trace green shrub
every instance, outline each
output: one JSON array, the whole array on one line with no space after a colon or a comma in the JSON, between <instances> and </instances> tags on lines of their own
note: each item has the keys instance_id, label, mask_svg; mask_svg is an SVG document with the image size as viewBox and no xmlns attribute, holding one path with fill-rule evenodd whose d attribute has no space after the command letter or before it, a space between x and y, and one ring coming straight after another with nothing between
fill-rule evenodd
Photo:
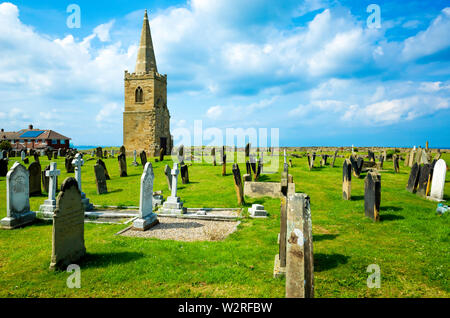
<instances>
[{"instance_id":1,"label":"green shrub","mask_svg":"<svg viewBox=\"0 0 450 318\"><path fill-rule=\"evenodd\" d=\"M0 143L0 150L4 150L9 151L12 149L11 143L9 141L5 140Z\"/></svg>"}]
</instances>

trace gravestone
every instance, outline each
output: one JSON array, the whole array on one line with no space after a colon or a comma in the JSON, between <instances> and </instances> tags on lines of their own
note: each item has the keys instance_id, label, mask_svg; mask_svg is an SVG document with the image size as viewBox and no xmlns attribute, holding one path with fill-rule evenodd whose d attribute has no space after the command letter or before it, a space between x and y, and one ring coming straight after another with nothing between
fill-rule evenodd
<instances>
[{"instance_id":1,"label":"gravestone","mask_svg":"<svg viewBox=\"0 0 450 318\"><path fill-rule=\"evenodd\" d=\"M138 166L138 164L136 160L137 158L137 152L135 149L133 152L133 160L132 165L134 166Z\"/></svg>"},{"instance_id":2,"label":"gravestone","mask_svg":"<svg viewBox=\"0 0 450 318\"><path fill-rule=\"evenodd\" d=\"M165 148L164 150L164 148L160 148L159 155L159 159L161 163L164 159Z\"/></svg>"},{"instance_id":3,"label":"gravestone","mask_svg":"<svg viewBox=\"0 0 450 318\"><path fill-rule=\"evenodd\" d=\"M222 176L226 176L226 156L225 151L221 152L223 153L222 160Z\"/></svg>"},{"instance_id":4,"label":"gravestone","mask_svg":"<svg viewBox=\"0 0 450 318\"><path fill-rule=\"evenodd\" d=\"M252 176L252 170L250 162L247 160L246 163L246 174L248 174L248 175Z\"/></svg>"},{"instance_id":5,"label":"gravestone","mask_svg":"<svg viewBox=\"0 0 450 318\"><path fill-rule=\"evenodd\" d=\"M146 163L143 173L141 177L140 188L139 218L136 219L133 223L133 229L137 230L144 231L155 225L159 223L157 216L153 211L153 192L154 174L153 169L151 163Z\"/></svg>"},{"instance_id":6,"label":"gravestone","mask_svg":"<svg viewBox=\"0 0 450 318\"><path fill-rule=\"evenodd\" d=\"M16 161L6 175L6 190L7 194L6 201L6 208L7 216L0 221L1 227L8 229L12 229L26 225L35 221L36 216L35 212L30 211L29 194L29 172L23 165Z\"/></svg>"},{"instance_id":7,"label":"gravestone","mask_svg":"<svg viewBox=\"0 0 450 318\"><path fill-rule=\"evenodd\" d=\"M171 196L168 197L166 202L164 202L163 206L161 209L161 213L170 214L183 214L186 212L186 208L183 207L183 203L177 195L177 177L179 173L178 164L179 163L174 163L174 167L171 171L172 178L171 189Z\"/></svg>"},{"instance_id":8,"label":"gravestone","mask_svg":"<svg viewBox=\"0 0 450 318\"><path fill-rule=\"evenodd\" d=\"M169 165L165 165L164 171L164 175L165 174L168 186L168 190L171 191L172 179L171 173L171 169L170 169Z\"/></svg>"},{"instance_id":9,"label":"gravestone","mask_svg":"<svg viewBox=\"0 0 450 318\"><path fill-rule=\"evenodd\" d=\"M237 197L238 205L242 205L245 204L243 192L243 186L240 171L238 164L233 164L232 169L233 174L234 178L235 189Z\"/></svg>"},{"instance_id":10,"label":"gravestone","mask_svg":"<svg viewBox=\"0 0 450 318\"><path fill-rule=\"evenodd\" d=\"M29 164L29 160L30 159L26 158L22 161L26 164Z\"/></svg>"},{"instance_id":11,"label":"gravestone","mask_svg":"<svg viewBox=\"0 0 450 318\"><path fill-rule=\"evenodd\" d=\"M143 151L141 151L139 156L140 156L141 163L144 168L147 162L147 158L146 153L143 149Z\"/></svg>"},{"instance_id":12,"label":"gravestone","mask_svg":"<svg viewBox=\"0 0 450 318\"><path fill-rule=\"evenodd\" d=\"M58 159L58 154L55 150L53 153L53 159L56 159L54 160Z\"/></svg>"},{"instance_id":13,"label":"gravestone","mask_svg":"<svg viewBox=\"0 0 450 318\"><path fill-rule=\"evenodd\" d=\"M43 177L47 178L47 185L48 199L43 202L45 203L40 206L39 211L43 213L45 217L46 216L52 216L56 208L56 198L57 180L57 176L60 175L60 170L57 170L57 163L52 161L48 167L43 171Z\"/></svg>"},{"instance_id":14,"label":"gravestone","mask_svg":"<svg viewBox=\"0 0 450 318\"><path fill-rule=\"evenodd\" d=\"M29 167L28 166L29 176L29 192L30 196L39 196L42 194L41 185L41 175L42 171L41 166L38 162L34 161L36 162L31 163Z\"/></svg>"},{"instance_id":15,"label":"gravestone","mask_svg":"<svg viewBox=\"0 0 450 318\"><path fill-rule=\"evenodd\" d=\"M119 156L118 155L118 160L120 172L120 177L127 177L127 171L126 158L125 154L121 152Z\"/></svg>"},{"instance_id":16,"label":"gravestone","mask_svg":"<svg viewBox=\"0 0 450 318\"><path fill-rule=\"evenodd\" d=\"M25 153L26 152L22 150L21 153L21 160L24 161L26 156Z\"/></svg>"},{"instance_id":17,"label":"gravestone","mask_svg":"<svg viewBox=\"0 0 450 318\"><path fill-rule=\"evenodd\" d=\"M115 151L113 148L111 151L111 156L113 159L115 155Z\"/></svg>"},{"instance_id":18,"label":"gravestone","mask_svg":"<svg viewBox=\"0 0 450 318\"><path fill-rule=\"evenodd\" d=\"M106 180L110 180L111 179L108 172L105 164L103 160L102 159L98 159L96 163L97 164L103 167L104 171L105 177Z\"/></svg>"},{"instance_id":19,"label":"gravestone","mask_svg":"<svg viewBox=\"0 0 450 318\"><path fill-rule=\"evenodd\" d=\"M57 155L58 157L61 156L61 151L60 147L57 151Z\"/></svg>"},{"instance_id":20,"label":"gravestone","mask_svg":"<svg viewBox=\"0 0 450 318\"><path fill-rule=\"evenodd\" d=\"M103 194L108 193L106 180L105 169L100 164L96 164L95 166L94 164L94 171L96 182L97 190L97 194Z\"/></svg>"},{"instance_id":21,"label":"gravestone","mask_svg":"<svg viewBox=\"0 0 450 318\"><path fill-rule=\"evenodd\" d=\"M395 173L399 173L400 172L399 163L399 156L396 154L394 154L393 157L393 161L394 171Z\"/></svg>"},{"instance_id":22,"label":"gravestone","mask_svg":"<svg viewBox=\"0 0 450 318\"><path fill-rule=\"evenodd\" d=\"M189 183L189 179L188 166L186 165L181 165L180 170L181 170L181 174L182 184L187 184Z\"/></svg>"},{"instance_id":23,"label":"gravestone","mask_svg":"<svg viewBox=\"0 0 450 318\"><path fill-rule=\"evenodd\" d=\"M353 157L355 156L350 156L349 160L350 160L352 168L353 174L355 177L359 177L360 173L359 168L358 170L358 165L357 160Z\"/></svg>"},{"instance_id":24,"label":"gravestone","mask_svg":"<svg viewBox=\"0 0 450 318\"><path fill-rule=\"evenodd\" d=\"M61 190L56 200L56 208L53 217L52 246L52 253L50 269L60 269L65 270L68 265L75 263L86 254L84 235L84 208L82 202L82 198L77 181L71 177L64 180L61 187Z\"/></svg>"},{"instance_id":25,"label":"gravestone","mask_svg":"<svg viewBox=\"0 0 450 318\"><path fill-rule=\"evenodd\" d=\"M410 168L411 166L411 169L414 163L415 154L416 150L414 147L413 150L412 148L409 155L409 159L408 162Z\"/></svg>"},{"instance_id":26,"label":"gravestone","mask_svg":"<svg viewBox=\"0 0 450 318\"><path fill-rule=\"evenodd\" d=\"M431 189L429 199L438 202L443 201L445 181L446 177L447 166L445 161L443 159L439 159L434 166L433 173L433 175L431 185Z\"/></svg>"},{"instance_id":27,"label":"gravestone","mask_svg":"<svg viewBox=\"0 0 450 318\"><path fill-rule=\"evenodd\" d=\"M343 185L342 183L343 199L346 200L350 200L351 198L351 182L352 166L350 160L346 159L345 159L343 166Z\"/></svg>"},{"instance_id":28,"label":"gravestone","mask_svg":"<svg viewBox=\"0 0 450 318\"><path fill-rule=\"evenodd\" d=\"M8 172L8 159L6 158L2 159L0 159L0 177L6 177L6 176Z\"/></svg>"},{"instance_id":29,"label":"gravestone","mask_svg":"<svg viewBox=\"0 0 450 318\"><path fill-rule=\"evenodd\" d=\"M381 155L380 154L379 161L377 164L377 168L378 170L382 170L383 168L384 161L384 157L385 156Z\"/></svg>"},{"instance_id":30,"label":"gravestone","mask_svg":"<svg viewBox=\"0 0 450 318\"><path fill-rule=\"evenodd\" d=\"M126 155L126 148L122 145L119 150L120 153Z\"/></svg>"},{"instance_id":31,"label":"gravestone","mask_svg":"<svg viewBox=\"0 0 450 318\"><path fill-rule=\"evenodd\" d=\"M381 175L376 172L369 172L366 177L364 184L365 184L364 201L365 215L370 218L374 221L379 221L380 217L379 215L381 198Z\"/></svg>"},{"instance_id":32,"label":"gravestone","mask_svg":"<svg viewBox=\"0 0 450 318\"><path fill-rule=\"evenodd\" d=\"M211 151L211 155L213 160L213 166L216 166L217 162L216 164L216 159L215 148L213 147Z\"/></svg>"},{"instance_id":33,"label":"gravestone","mask_svg":"<svg viewBox=\"0 0 450 318\"><path fill-rule=\"evenodd\" d=\"M414 193L416 192L419 180L420 168L418 164L416 163L415 162L411 169L408 181L407 186L406 188L409 192Z\"/></svg>"},{"instance_id":34,"label":"gravestone","mask_svg":"<svg viewBox=\"0 0 450 318\"><path fill-rule=\"evenodd\" d=\"M310 205L310 198L306 194L300 193L288 194L287 212L286 247L286 298L314 298L314 268L313 245L312 227Z\"/></svg>"},{"instance_id":35,"label":"gravestone","mask_svg":"<svg viewBox=\"0 0 450 318\"><path fill-rule=\"evenodd\" d=\"M52 152L49 150L47 150L46 154L49 161L52 160Z\"/></svg>"},{"instance_id":36,"label":"gravestone","mask_svg":"<svg viewBox=\"0 0 450 318\"><path fill-rule=\"evenodd\" d=\"M84 165L84 161L82 158L80 153L75 154L75 158L72 162L75 168L75 180L77 181L78 185L79 191L81 194L81 201L84 207L85 212L86 211L90 211L93 209L93 205L89 202L89 200L86 196L82 191L81 167Z\"/></svg>"},{"instance_id":37,"label":"gravestone","mask_svg":"<svg viewBox=\"0 0 450 318\"><path fill-rule=\"evenodd\" d=\"M375 162L375 153L370 150L368 150L368 157L369 161L374 162Z\"/></svg>"},{"instance_id":38,"label":"gravestone","mask_svg":"<svg viewBox=\"0 0 450 318\"><path fill-rule=\"evenodd\" d=\"M247 143L245 147L245 157L249 157L250 155L250 143Z\"/></svg>"},{"instance_id":39,"label":"gravestone","mask_svg":"<svg viewBox=\"0 0 450 318\"><path fill-rule=\"evenodd\" d=\"M178 159L179 163L183 163L184 161L184 145L180 145L178 148Z\"/></svg>"},{"instance_id":40,"label":"gravestone","mask_svg":"<svg viewBox=\"0 0 450 318\"><path fill-rule=\"evenodd\" d=\"M72 165L72 161L73 161L75 157L72 155L67 155L65 159L65 168L67 173L74 173L74 166Z\"/></svg>"},{"instance_id":41,"label":"gravestone","mask_svg":"<svg viewBox=\"0 0 450 318\"><path fill-rule=\"evenodd\" d=\"M433 173L431 164L424 164L419 167L420 171L419 173L419 177L416 194L423 197L427 196L426 190L427 192L429 182L431 181L430 178L432 174Z\"/></svg>"},{"instance_id":42,"label":"gravestone","mask_svg":"<svg viewBox=\"0 0 450 318\"><path fill-rule=\"evenodd\" d=\"M331 167L334 167L336 158L338 153L338 150L336 150L334 154L332 162Z\"/></svg>"},{"instance_id":43,"label":"gravestone","mask_svg":"<svg viewBox=\"0 0 450 318\"><path fill-rule=\"evenodd\" d=\"M37 161L39 163L40 162L39 155L36 151L33 156L36 163Z\"/></svg>"},{"instance_id":44,"label":"gravestone","mask_svg":"<svg viewBox=\"0 0 450 318\"><path fill-rule=\"evenodd\" d=\"M405 155L404 166L405 167L409 166L409 156L410 158L408 151Z\"/></svg>"}]
</instances>

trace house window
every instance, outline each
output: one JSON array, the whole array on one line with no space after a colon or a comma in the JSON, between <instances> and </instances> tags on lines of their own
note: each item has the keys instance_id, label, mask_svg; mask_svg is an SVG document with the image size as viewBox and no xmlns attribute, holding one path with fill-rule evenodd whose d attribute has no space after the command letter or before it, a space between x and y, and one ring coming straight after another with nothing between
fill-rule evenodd
<instances>
[{"instance_id":1,"label":"house window","mask_svg":"<svg viewBox=\"0 0 450 318\"><path fill-rule=\"evenodd\" d=\"M52 142L52 144L57 144L57 140L55 139L53 139Z\"/></svg>"},{"instance_id":2,"label":"house window","mask_svg":"<svg viewBox=\"0 0 450 318\"><path fill-rule=\"evenodd\" d=\"M135 92L135 102L138 103L142 103L143 101L143 91L141 87L138 87Z\"/></svg>"}]
</instances>

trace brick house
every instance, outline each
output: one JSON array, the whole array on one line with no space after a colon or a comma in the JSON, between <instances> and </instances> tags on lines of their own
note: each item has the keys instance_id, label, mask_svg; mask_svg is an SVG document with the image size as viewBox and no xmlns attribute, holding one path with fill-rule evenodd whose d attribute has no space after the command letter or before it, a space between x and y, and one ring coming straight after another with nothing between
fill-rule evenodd
<instances>
[{"instance_id":1,"label":"brick house","mask_svg":"<svg viewBox=\"0 0 450 318\"><path fill-rule=\"evenodd\" d=\"M33 129L33 125L29 125L28 129L23 129L16 132L5 132L3 128L0 131L0 142L6 140L10 142L13 150L34 149L69 149L71 139L52 130Z\"/></svg>"}]
</instances>

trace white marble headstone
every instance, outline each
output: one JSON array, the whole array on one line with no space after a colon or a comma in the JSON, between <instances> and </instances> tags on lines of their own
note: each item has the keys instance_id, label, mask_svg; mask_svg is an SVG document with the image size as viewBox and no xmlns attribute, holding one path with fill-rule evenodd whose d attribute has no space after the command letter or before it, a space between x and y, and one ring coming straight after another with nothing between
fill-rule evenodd
<instances>
[{"instance_id":1,"label":"white marble headstone","mask_svg":"<svg viewBox=\"0 0 450 318\"><path fill-rule=\"evenodd\" d=\"M446 163L443 159L439 159L436 163L434 167L430 194L430 199L438 201L443 200L446 172L447 168Z\"/></svg>"},{"instance_id":2,"label":"white marble headstone","mask_svg":"<svg viewBox=\"0 0 450 318\"><path fill-rule=\"evenodd\" d=\"M145 217L153 212L153 207L152 203L153 197L153 190L154 174L153 169L151 163L147 162L144 169L143 173L141 177L140 198L139 214L141 218L145 218Z\"/></svg>"}]
</instances>

